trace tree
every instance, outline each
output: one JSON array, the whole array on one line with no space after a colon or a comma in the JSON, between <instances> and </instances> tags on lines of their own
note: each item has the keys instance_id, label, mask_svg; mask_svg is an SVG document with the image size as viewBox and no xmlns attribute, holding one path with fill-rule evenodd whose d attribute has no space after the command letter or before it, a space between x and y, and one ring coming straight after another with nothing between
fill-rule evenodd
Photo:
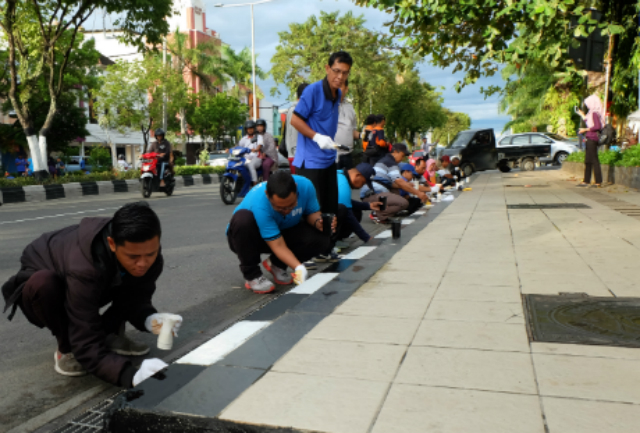
<instances>
[{"instance_id":1,"label":"tree","mask_svg":"<svg viewBox=\"0 0 640 433\"><path fill-rule=\"evenodd\" d=\"M252 64L251 51L247 48L245 48L238 53L228 46L225 46L223 50L224 72L234 81L236 90L236 97L240 98L241 94L240 84L250 89L252 86ZM267 75L257 64L256 66L256 77L262 79L266 79ZM259 99L263 99L263 95L256 95Z\"/></svg>"},{"instance_id":2,"label":"tree","mask_svg":"<svg viewBox=\"0 0 640 433\"><path fill-rule=\"evenodd\" d=\"M290 91L290 95L294 95L299 84L319 80L325 77L325 66L332 53L341 50L348 51L354 60L354 64L349 79L349 94L353 99L354 108L360 120L369 113L372 102L378 99L386 84L392 82L396 74L401 71L400 64L412 65L412 58L399 55L391 37L365 28L365 19L361 16L356 17L350 12L340 16L339 12L329 13L321 12L320 17L312 16L304 23L293 23L289 25L289 31L279 33L280 41L271 60L273 66L271 72L276 84L285 84ZM277 88L272 88L272 95L278 93Z\"/></svg>"},{"instance_id":3,"label":"tree","mask_svg":"<svg viewBox=\"0 0 640 433\"><path fill-rule=\"evenodd\" d=\"M41 176L46 174L47 137L58 108L58 100L64 89L66 71L82 25L100 7L107 13L119 14L121 18L114 23L122 30L124 41L143 47L147 43L154 45L161 41L161 37L168 32L168 25L165 19L171 12L172 0L124 0L118 1L102 0L0 0L0 25L7 48L10 86L8 96L26 135L35 169ZM48 114L40 130L36 133L33 114L28 104L38 96L37 87L43 77L47 85L47 92L50 99Z\"/></svg>"},{"instance_id":4,"label":"tree","mask_svg":"<svg viewBox=\"0 0 640 433\"><path fill-rule=\"evenodd\" d=\"M198 104L195 109L190 121L190 125L203 139L204 148L207 149L207 142L214 138L220 140L224 135L234 136L235 131L246 119L247 106L239 102L237 98L231 97L225 94L221 93L216 95L198 94Z\"/></svg>"},{"instance_id":5,"label":"tree","mask_svg":"<svg viewBox=\"0 0 640 433\"><path fill-rule=\"evenodd\" d=\"M437 142L441 144L448 144L450 138L455 137L458 132L469 129L471 125L471 119L467 114L458 112L453 112L445 108L443 110L447 120L443 126L434 128L432 138L433 142Z\"/></svg>"},{"instance_id":6,"label":"tree","mask_svg":"<svg viewBox=\"0 0 640 433\"><path fill-rule=\"evenodd\" d=\"M416 134L427 131L431 128L443 126L447 120L445 112L441 105L442 101L441 97L429 83L421 82L416 72L412 70L392 81L379 96L374 106L376 112L384 114L387 120L385 129L390 137L396 136L401 140L405 140L413 142Z\"/></svg>"}]
</instances>

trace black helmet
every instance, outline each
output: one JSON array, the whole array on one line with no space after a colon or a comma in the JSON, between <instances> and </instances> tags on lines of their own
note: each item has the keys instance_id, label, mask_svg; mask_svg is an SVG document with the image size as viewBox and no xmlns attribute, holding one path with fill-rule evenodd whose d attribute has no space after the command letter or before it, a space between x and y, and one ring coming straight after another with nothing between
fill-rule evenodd
<instances>
[{"instance_id":1,"label":"black helmet","mask_svg":"<svg viewBox=\"0 0 640 433\"><path fill-rule=\"evenodd\" d=\"M165 135L165 131L161 128L159 128L155 130L154 135L155 137L160 136L160 135L164 137Z\"/></svg>"},{"instance_id":2,"label":"black helmet","mask_svg":"<svg viewBox=\"0 0 640 433\"><path fill-rule=\"evenodd\" d=\"M267 127L267 122L263 119L258 119L256 122L256 126L264 126L266 133Z\"/></svg>"},{"instance_id":3,"label":"black helmet","mask_svg":"<svg viewBox=\"0 0 640 433\"><path fill-rule=\"evenodd\" d=\"M255 129L256 127L256 122L252 120L247 120L244 126L245 130L248 129L252 128Z\"/></svg>"}]
</instances>

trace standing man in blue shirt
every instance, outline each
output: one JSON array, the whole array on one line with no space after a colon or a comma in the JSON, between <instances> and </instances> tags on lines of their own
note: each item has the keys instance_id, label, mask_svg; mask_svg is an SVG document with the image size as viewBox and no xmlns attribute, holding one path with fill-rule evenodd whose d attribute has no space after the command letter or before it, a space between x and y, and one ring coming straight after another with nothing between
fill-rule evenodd
<instances>
[{"instance_id":1,"label":"standing man in blue shirt","mask_svg":"<svg viewBox=\"0 0 640 433\"><path fill-rule=\"evenodd\" d=\"M244 286L258 294L271 293L276 287L262 273L260 267L261 254L272 253L263 263L264 268L272 274L276 283L284 285L291 284L293 280L286 267L294 269L298 277L297 283L301 283L306 279L307 271L303 263L330 248L330 237L323 234L323 223L314 185L308 179L279 170L271 176L268 182L263 182L253 188L236 209L228 227L227 236L230 249L237 255L240 261L240 269L246 281ZM332 227L335 231L338 222L335 218Z\"/></svg>"},{"instance_id":2,"label":"standing man in blue shirt","mask_svg":"<svg viewBox=\"0 0 640 433\"><path fill-rule=\"evenodd\" d=\"M338 192L336 172L336 164L337 146L333 139L337 133L340 110L341 90L348 78L353 61L348 52L340 51L331 55L325 69L327 74L324 79L308 86L304 91L295 109L291 123L293 127L299 131L296 154L293 164L298 174L307 178L312 182L316 189L319 203L323 213L331 213L336 214L338 209Z\"/></svg>"}]
</instances>

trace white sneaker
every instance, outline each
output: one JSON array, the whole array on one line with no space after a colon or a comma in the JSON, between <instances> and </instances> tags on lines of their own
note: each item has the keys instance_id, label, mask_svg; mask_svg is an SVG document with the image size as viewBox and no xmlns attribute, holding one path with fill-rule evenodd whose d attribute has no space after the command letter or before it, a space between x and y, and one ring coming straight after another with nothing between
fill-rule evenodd
<instances>
[{"instance_id":1,"label":"white sneaker","mask_svg":"<svg viewBox=\"0 0 640 433\"><path fill-rule=\"evenodd\" d=\"M260 277L250 281L245 281L245 287L250 290L257 294L264 294L269 293L275 290L275 286L264 276L260 276Z\"/></svg>"},{"instance_id":2,"label":"white sneaker","mask_svg":"<svg viewBox=\"0 0 640 433\"><path fill-rule=\"evenodd\" d=\"M88 373L84 369L76 359L72 353L62 354L57 350L54 354L54 368L56 372L62 375L74 377L86 375Z\"/></svg>"},{"instance_id":3,"label":"white sneaker","mask_svg":"<svg viewBox=\"0 0 640 433\"><path fill-rule=\"evenodd\" d=\"M289 285L293 283L293 277L284 269L278 267L272 264L269 258L263 261L263 267L273 275L276 284L285 285Z\"/></svg>"}]
</instances>

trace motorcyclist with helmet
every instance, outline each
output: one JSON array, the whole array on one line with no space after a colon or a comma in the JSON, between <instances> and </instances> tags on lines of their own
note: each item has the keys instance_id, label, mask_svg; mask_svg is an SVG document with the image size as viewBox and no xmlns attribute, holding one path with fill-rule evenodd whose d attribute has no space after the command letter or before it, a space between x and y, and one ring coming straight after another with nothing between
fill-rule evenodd
<instances>
[{"instance_id":1,"label":"motorcyclist with helmet","mask_svg":"<svg viewBox=\"0 0 640 433\"><path fill-rule=\"evenodd\" d=\"M165 168L171 170L170 166L174 161L174 157L171 144L169 142L165 137L165 132L161 127L155 130L154 134L156 141L152 143L148 151L150 153L154 152L158 154L158 159L161 163L159 172L160 184L161 188L165 186L164 177Z\"/></svg>"},{"instance_id":2,"label":"motorcyclist with helmet","mask_svg":"<svg viewBox=\"0 0 640 433\"><path fill-rule=\"evenodd\" d=\"M258 179L257 170L262 167L263 160L261 158L263 146L263 136L256 134L256 122L252 120L245 121L244 127L246 135L242 138L238 144L238 146L247 148L252 151L245 156L246 161L245 165L249 169L251 176L252 186L256 184Z\"/></svg>"},{"instance_id":3,"label":"motorcyclist with helmet","mask_svg":"<svg viewBox=\"0 0 640 433\"><path fill-rule=\"evenodd\" d=\"M273 135L267 132L267 122L263 119L259 119L256 121L257 133L263 138L263 146L262 151L263 155L262 164L264 181L268 181L272 167L278 162L278 150Z\"/></svg>"}]
</instances>

